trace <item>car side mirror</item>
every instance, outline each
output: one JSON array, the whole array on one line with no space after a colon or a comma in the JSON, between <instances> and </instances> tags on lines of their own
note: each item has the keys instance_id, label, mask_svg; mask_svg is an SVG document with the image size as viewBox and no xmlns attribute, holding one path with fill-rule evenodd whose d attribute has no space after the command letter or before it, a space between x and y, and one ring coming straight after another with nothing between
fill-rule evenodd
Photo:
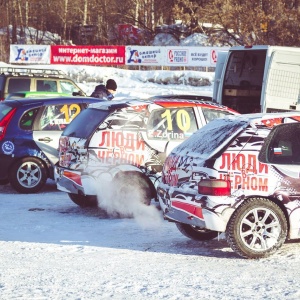
<instances>
[{"instance_id":1,"label":"car side mirror","mask_svg":"<svg viewBox=\"0 0 300 300\"><path fill-rule=\"evenodd\" d=\"M297 123L291 123L281 124L276 126L272 129L270 133L265 139L262 147L259 153L258 158L259 161L266 164L280 164L287 165L300 164L300 123L296 122Z\"/></svg>"},{"instance_id":2,"label":"car side mirror","mask_svg":"<svg viewBox=\"0 0 300 300\"><path fill-rule=\"evenodd\" d=\"M73 92L72 95L75 96L85 96L85 94L81 91L77 91L79 92Z\"/></svg>"}]
</instances>

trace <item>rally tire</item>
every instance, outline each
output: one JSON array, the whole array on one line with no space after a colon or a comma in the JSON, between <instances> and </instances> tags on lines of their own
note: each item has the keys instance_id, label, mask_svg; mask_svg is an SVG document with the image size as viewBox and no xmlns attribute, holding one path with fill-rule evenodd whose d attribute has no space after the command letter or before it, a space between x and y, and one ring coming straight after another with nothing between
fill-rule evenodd
<instances>
[{"instance_id":1,"label":"rally tire","mask_svg":"<svg viewBox=\"0 0 300 300\"><path fill-rule=\"evenodd\" d=\"M47 180L48 176L48 170L40 159L33 157L26 157L28 158L23 158L16 162L11 168L9 175L9 180L12 187L17 191L21 193L25 193L27 194L31 193L35 193L41 190L44 186Z\"/></svg>"},{"instance_id":2,"label":"rally tire","mask_svg":"<svg viewBox=\"0 0 300 300\"><path fill-rule=\"evenodd\" d=\"M116 197L121 199L125 195L130 193L134 197L138 197L142 203L146 205L150 205L151 201L154 196L153 193L152 182L147 177L140 173L136 172L119 172L113 181L113 184L115 192ZM136 196L135 194L136 191Z\"/></svg>"},{"instance_id":3,"label":"rally tire","mask_svg":"<svg viewBox=\"0 0 300 300\"><path fill-rule=\"evenodd\" d=\"M238 254L243 257L251 259L256 259L268 257L275 252L282 246L286 239L288 226L285 214L279 206L270 200L263 198L249 198L242 203L233 214L227 225L226 234L226 239L231 248Z\"/></svg>"},{"instance_id":4,"label":"rally tire","mask_svg":"<svg viewBox=\"0 0 300 300\"><path fill-rule=\"evenodd\" d=\"M83 208L92 207L97 207L98 205L98 203L97 196L84 195L68 193L69 198L77 205Z\"/></svg>"},{"instance_id":5,"label":"rally tire","mask_svg":"<svg viewBox=\"0 0 300 300\"><path fill-rule=\"evenodd\" d=\"M202 229L198 227L187 224L180 223L176 223L176 225L179 231L184 235L189 238L193 240L202 241L206 241L211 240L217 237L218 236L218 232L217 231L213 231L206 229Z\"/></svg>"}]
</instances>

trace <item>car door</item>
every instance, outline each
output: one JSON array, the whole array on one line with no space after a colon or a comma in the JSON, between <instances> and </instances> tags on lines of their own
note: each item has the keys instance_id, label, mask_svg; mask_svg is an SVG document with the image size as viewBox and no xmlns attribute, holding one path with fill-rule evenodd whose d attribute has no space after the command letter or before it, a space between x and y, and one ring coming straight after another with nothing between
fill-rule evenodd
<instances>
[{"instance_id":1,"label":"car door","mask_svg":"<svg viewBox=\"0 0 300 300\"><path fill-rule=\"evenodd\" d=\"M269 175L268 187L270 192L269 198L278 200L285 206L289 221L290 230L289 237L292 239L300 239L300 178L299 174L300 166L300 122L295 118L299 122L293 123L288 123L276 125L265 139L257 159L262 163L267 164L270 170Z\"/></svg>"},{"instance_id":2,"label":"car door","mask_svg":"<svg viewBox=\"0 0 300 300\"><path fill-rule=\"evenodd\" d=\"M53 104L44 106L37 119L34 127L33 134L33 138L35 142L38 146L53 164L56 164L58 161L58 155L59 139L62 132L66 127L80 112L83 108L83 105L79 103L70 103L66 104Z\"/></svg>"}]
</instances>

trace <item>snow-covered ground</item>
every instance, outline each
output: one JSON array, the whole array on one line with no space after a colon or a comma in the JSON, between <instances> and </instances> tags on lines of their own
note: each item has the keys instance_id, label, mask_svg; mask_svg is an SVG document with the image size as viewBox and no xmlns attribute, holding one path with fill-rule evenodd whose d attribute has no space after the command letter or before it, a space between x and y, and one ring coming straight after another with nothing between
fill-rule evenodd
<instances>
[{"instance_id":1,"label":"snow-covered ground","mask_svg":"<svg viewBox=\"0 0 300 300\"><path fill-rule=\"evenodd\" d=\"M49 180L45 188L38 194L24 195L14 192L8 184L0 187L0 299L79 299L83 300L92 299L230 299L300 299L300 244L288 242L274 255L267 259L255 260L246 260L239 257L229 248L224 239L202 242L192 241L182 235L174 224L164 221L155 203L132 219L109 216L102 209L81 209L71 202L66 194L57 190L54 182ZM196 86L186 85L186 80L179 84L156 84L154 79L164 78L165 82L172 83L178 72L164 71L129 71L113 68L60 66L63 70L74 75L94 78L94 82L82 80L80 84L87 93L91 93L95 85L110 78L114 78L118 85L116 100L128 97L146 98L157 94L194 94L211 95L213 85ZM182 78L196 77L207 78L213 83L213 73L189 72L183 72Z\"/></svg>"},{"instance_id":2,"label":"snow-covered ground","mask_svg":"<svg viewBox=\"0 0 300 300\"><path fill-rule=\"evenodd\" d=\"M206 242L198 242L190 240L179 233L174 224L163 221L159 210L151 211L136 219L129 219L110 217L100 209L81 209L71 202L65 193L57 191L54 182L50 181L40 194L24 195L14 193L9 185L1 186L0 215L1 222L0 231L0 299L129 299L296 299L300 298L299 268L300 264L300 243L287 243L272 257L256 261L242 259L231 250L223 239Z\"/></svg>"}]
</instances>

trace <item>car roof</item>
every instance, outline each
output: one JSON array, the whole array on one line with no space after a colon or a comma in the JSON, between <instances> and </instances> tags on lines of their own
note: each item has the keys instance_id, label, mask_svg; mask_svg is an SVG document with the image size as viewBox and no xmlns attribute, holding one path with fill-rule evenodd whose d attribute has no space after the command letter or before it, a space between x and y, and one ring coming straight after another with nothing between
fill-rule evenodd
<instances>
[{"instance_id":1,"label":"car roof","mask_svg":"<svg viewBox=\"0 0 300 300\"><path fill-rule=\"evenodd\" d=\"M17 92L9 93L7 97L4 99L11 99L15 97L15 99L18 98L28 98L32 97L36 98L41 97L46 97L50 96L53 97L66 96L70 96L70 94L57 92L38 91L21 91Z\"/></svg>"},{"instance_id":2,"label":"car roof","mask_svg":"<svg viewBox=\"0 0 300 300\"><path fill-rule=\"evenodd\" d=\"M180 99L191 100L212 101L212 97L210 96L197 95L179 94L175 94L173 95L161 95L153 96L149 98L150 100L155 99Z\"/></svg>"},{"instance_id":3,"label":"car roof","mask_svg":"<svg viewBox=\"0 0 300 300\"><path fill-rule=\"evenodd\" d=\"M189 100L185 99L178 99L174 98L176 99L154 99L153 102L158 105L165 107L179 107L177 106L184 107L204 107L214 109L212 108L219 109L223 109L234 111L220 104L210 101Z\"/></svg>"},{"instance_id":4,"label":"car roof","mask_svg":"<svg viewBox=\"0 0 300 300\"><path fill-rule=\"evenodd\" d=\"M300 111L291 111L287 112L282 112L266 113L262 113L242 114L233 116L229 116L228 118L235 119L238 121L243 120L249 123L256 124L254 123L263 121L272 120L281 120L287 118L295 119L296 120L300 121ZM225 117L221 117L223 118L227 118L226 115Z\"/></svg>"},{"instance_id":5,"label":"car roof","mask_svg":"<svg viewBox=\"0 0 300 300\"><path fill-rule=\"evenodd\" d=\"M101 102L101 99L97 98L89 97L71 96L67 97L65 96L62 96L58 97L36 97L32 98L12 99L7 99L1 102L0 103L3 103L12 106L16 107L23 106L36 106L47 105L65 103L75 103L73 102L90 103Z\"/></svg>"},{"instance_id":6,"label":"car roof","mask_svg":"<svg viewBox=\"0 0 300 300\"><path fill-rule=\"evenodd\" d=\"M157 98L153 99L142 100L138 99L134 99L124 100L126 99L119 100L107 101L93 104L89 107L106 110L112 110L125 107L145 105L154 104L167 108L178 107L200 107L214 109L227 110L235 114L239 114L239 113L225 106L216 103L211 101L185 100L187 99L169 99L171 98L164 99Z\"/></svg>"},{"instance_id":7,"label":"car roof","mask_svg":"<svg viewBox=\"0 0 300 300\"><path fill-rule=\"evenodd\" d=\"M10 67L0 67L0 76L9 77L7 76L14 77L31 77L52 78L61 78L70 79L70 78L66 73L61 70L53 69L33 68L21 66L12 66L14 67L8 66Z\"/></svg>"}]
</instances>

